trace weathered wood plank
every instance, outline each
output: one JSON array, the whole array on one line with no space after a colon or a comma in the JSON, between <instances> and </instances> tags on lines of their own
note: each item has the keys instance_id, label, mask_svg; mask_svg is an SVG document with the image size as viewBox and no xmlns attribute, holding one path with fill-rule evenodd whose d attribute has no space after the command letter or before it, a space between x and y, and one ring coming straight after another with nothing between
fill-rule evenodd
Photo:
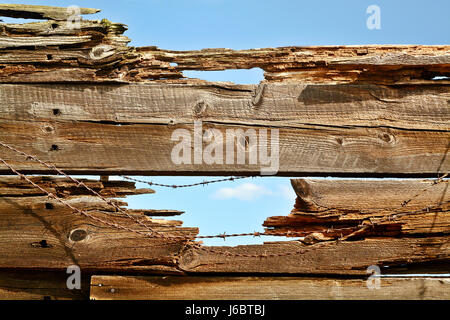
<instances>
[{"instance_id":1,"label":"weathered wood plank","mask_svg":"<svg viewBox=\"0 0 450 320\"><path fill-rule=\"evenodd\" d=\"M118 125L83 122L65 122L55 123L51 121L28 122L4 120L0 124L1 129L0 139L20 150L36 156L42 160L52 163L67 173L86 174L187 175L259 175L264 168L270 168L270 163L249 164L248 158L244 164L237 164L237 159L230 163L195 164L191 157L190 163L175 164L172 160L172 151L177 142L170 139L175 129L183 129L192 134L193 125L177 125L137 124L122 126ZM276 161L271 161L277 175L297 176L301 175L380 176L435 176L438 171L448 171L450 163L447 146L450 134L446 132L436 131L414 131L380 128L339 128L329 129L315 127L298 129L279 128L279 166L276 172ZM2 148L1 157L14 165L16 169L30 173L51 173L51 170L25 158L12 151ZM204 122L203 129L217 129L226 137L226 130L271 129L267 126L221 125ZM0 174L12 174L7 167L0 165ZM210 144L203 140L203 149Z\"/></svg>"},{"instance_id":2,"label":"weathered wood plank","mask_svg":"<svg viewBox=\"0 0 450 320\"><path fill-rule=\"evenodd\" d=\"M329 83L367 83L388 84L411 83L433 83L434 76L450 76L450 45L425 46L415 45L377 45L286 47L243 50L219 49L209 49L190 51L165 50L152 46L138 48L126 47L128 39L121 35L126 29L125 25L112 23L108 21L81 21L79 30L71 30L61 22L72 16L74 12L65 8L54 7L2 4L0 8L0 15L53 20L47 22L26 24L19 26L15 24L0 24L7 38L3 40L5 48L28 46L31 54L28 62L22 52L7 51L10 61L0 64L0 82L59 82L74 81L79 82L94 81L153 81L185 83L205 83L201 80L185 78L182 72L186 70L216 70L262 68L266 82ZM75 46L87 47L82 43L72 44L68 49L61 40L61 35L70 35L74 36L90 35L97 40L92 42L89 47L102 43L102 52L115 53L115 64L106 66L94 61L97 57L89 60L94 66L85 65L86 60L77 57L69 60L60 60L57 64L51 59L36 61L33 43L42 45L37 51L41 53L48 50L47 45L57 46L59 51L70 51ZM99 12L95 9L80 8L80 15ZM36 38L34 42L29 39L25 40L26 35ZM43 35L48 39L38 39ZM5 52L0 51L0 56Z\"/></svg>"},{"instance_id":3,"label":"weathered wood plank","mask_svg":"<svg viewBox=\"0 0 450 320\"><path fill-rule=\"evenodd\" d=\"M216 163L209 165L188 163L176 165L171 160L172 148L179 142L170 140L175 129L186 129L192 134L195 121L203 121L203 129L219 129L225 138L227 129L256 129L266 129L279 129L279 175L359 175L372 176L388 175L435 176L437 171L444 172L450 170L450 158L446 156L450 141L450 115L447 108L448 86L395 87L363 86L280 85L276 84L262 86L180 85L66 85L8 85L0 85L0 140L73 173L112 174L116 173L193 175L260 174L261 162L250 164L247 158L244 164L226 163L224 150L223 164ZM49 173L43 167L1 148L0 155L6 160L11 161L20 169L29 172ZM263 89L262 98L256 104L253 93ZM203 140L204 148L210 142ZM9 173L2 168L0 173Z\"/></svg>"},{"instance_id":4,"label":"weathered wood plank","mask_svg":"<svg viewBox=\"0 0 450 320\"><path fill-rule=\"evenodd\" d=\"M27 24L20 27L14 24L0 24L7 34L5 50L0 50L0 55L7 55L11 60L2 63L0 73L0 82L101 82L105 81L132 82L156 81L166 83L208 83L204 80L185 78L183 74L184 70L199 70L204 71L217 70L263 68L266 83L274 82L319 83L338 84L342 83L411 84L433 84L436 76L446 77L450 76L450 46L334 46L312 47L289 47L243 50L217 49L207 49L196 51L179 51L163 50L153 46L139 48L125 47L130 40L121 34L127 29L123 24L112 23L103 20L82 22L77 33L57 23L45 24ZM39 38L42 34L51 39L45 39L52 45L63 45L57 48L61 55L72 50L74 46L92 48L88 66L85 58L75 57L69 60L59 60L58 65L51 59L42 59L36 61L36 52L29 50L30 56L28 61L25 53L9 49L15 46L21 49L24 35ZM62 43L58 43L57 38L63 35L70 35L74 38L87 34L91 35L94 41L88 45L78 43L66 48ZM103 53L98 56L97 44L101 46L100 51L105 52L110 56L114 53L115 63L107 66L100 64ZM41 46L37 53L46 53L49 49ZM95 77L88 73L94 69ZM65 74L57 71L67 70ZM441 83L450 83L444 79Z\"/></svg>"},{"instance_id":5,"label":"weathered wood plank","mask_svg":"<svg viewBox=\"0 0 450 320\"><path fill-rule=\"evenodd\" d=\"M74 213L61 204L50 200L46 197L36 196L32 197L0 197L0 268L17 268L62 269L70 265L75 264L86 270L124 271L128 270L154 272L177 272L174 259L184 245L182 241L170 241L160 238L148 238L130 231L120 230L100 223ZM136 230L145 231L143 227L120 213L115 212L110 206L94 197L84 196L64 198L68 203L110 223L116 223ZM181 221L174 221L148 218L131 211L129 214L140 220L156 231L168 235L175 235L191 237L198 232L198 228L180 228Z\"/></svg>"},{"instance_id":6,"label":"weathered wood plank","mask_svg":"<svg viewBox=\"0 0 450 320\"><path fill-rule=\"evenodd\" d=\"M135 182L123 181L98 181L82 178L76 179L104 197L124 197L128 195L151 194L155 192L153 189L148 188L140 189L135 189ZM93 195L92 192L67 178L51 176L33 176L28 178L48 191L50 191L60 197L66 197L76 195ZM43 196L47 194L31 185L28 181L22 180L15 176L0 176L0 196L16 196L20 197L31 196Z\"/></svg>"},{"instance_id":7,"label":"weathered wood plank","mask_svg":"<svg viewBox=\"0 0 450 320\"><path fill-rule=\"evenodd\" d=\"M74 14L73 10L68 10L68 8L62 7L35 5L13 4L0 4L0 16L16 18L35 19L65 20L66 20ZM85 8L79 8L79 14L92 14L96 13L100 11L99 9Z\"/></svg>"},{"instance_id":8,"label":"weathered wood plank","mask_svg":"<svg viewBox=\"0 0 450 320\"><path fill-rule=\"evenodd\" d=\"M81 273L81 288L77 289L69 290L66 283L68 275L65 270L53 271L46 271L32 270L28 271L22 270L0 270L0 300L85 300L89 299L90 274Z\"/></svg>"},{"instance_id":9,"label":"weathered wood plank","mask_svg":"<svg viewBox=\"0 0 450 320\"><path fill-rule=\"evenodd\" d=\"M140 72L135 77L144 79L148 77L155 78L155 70L147 70L155 61L169 61L176 64L174 71L193 70L216 70L262 68L265 72L264 76L266 81L275 82L328 83L332 84L343 83L375 83L384 84L426 82L438 75L449 76L450 46L384 45L359 45L355 46L324 46L268 48L244 50L218 49L207 49L195 51L177 51L163 50L156 47L149 47L137 48L144 58L137 68Z\"/></svg>"},{"instance_id":10,"label":"weathered wood plank","mask_svg":"<svg viewBox=\"0 0 450 320\"><path fill-rule=\"evenodd\" d=\"M203 85L135 84L124 85L62 84L0 84L0 118L15 120L37 120L108 122L120 124L168 124L191 123L195 120L209 121L223 124L262 125L303 128L311 126L345 127L349 126L439 130L450 131L450 114L448 104L450 93L450 85L404 86L355 85L314 85L292 84L238 85L212 83ZM262 92L256 102L256 92Z\"/></svg>"},{"instance_id":11,"label":"weathered wood plank","mask_svg":"<svg viewBox=\"0 0 450 320\"><path fill-rule=\"evenodd\" d=\"M381 278L379 289L368 289L366 280L360 279L303 278L293 277L169 277L106 276L96 275L91 278L90 298L94 300L245 300L300 300L304 299L313 300L320 299L373 300L377 299L392 300L402 299L415 300L426 299L445 300L450 298L450 279L446 278Z\"/></svg>"},{"instance_id":12,"label":"weathered wood plank","mask_svg":"<svg viewBox=\"0 0 450 320\"><path fill-rule=\"evenodd\" d=\"M181 228L182 221L149 218L150 216L167 215L176 215L184 212L173 210L152 210L142 209L126 210L124 201L112 199L114 206L93 195L89 190L66 178L36 176L28 178L42 188L62 199L73 207L83 210L87 215L81 214L54 199L50 199L45 193L17 177L0 177L0 268L41 269L63 269L72 264L79 265L84 271L93 270L134 270L158 273L181 273L175 266L175 257L184 245L183 239L167 240L165 236L176 236L191 238L197 234L198 228ZM152 189L134 189L134 182L108 180L104 179L100 181L80 179L80 181L103 197L110 198L136 194L153 193ZM161 233L158 238L144 235L155 232Z\"/></svg>"},{"instance_id":13,"label":"weathered wood plank","mask_svg":"<svg viewBox=\"0 0 450 320\"><path fill-rule=\"evenodd\" d=\"M267 232L294 232L296 236L311 236L311 240L329 240L352 234L354 238L415 235L450 234L450 196L448 190L448 180L353 180L317 180L291 179L292 184L297 194L295 206L290 215L270 217L262 224L268 228ZM363 231L362 226L368 227ZM375 226L371 224L378 222Z\"/></svg>"},{"instance_id":14,"label":"weathered wood plank","mask_svg":"<svg viewBox=\"0 0 450 320\"><path fill-rule=\"evenodd\" d=\"M408 263L417 263L429 261L448 261L450 257L450 236L443 237L370 239L355 241L329 242L306 245L296 241L267 243L263 245L251 245L231 247L217 247L191 248L184 252L179 261L179 268L187 272L204 273L248 273L313 274L365 274L369 265L392 266ZM240 256L238 255L271 255L273 254L281 256L252 257ZM289 255L287 254L305 249L304 253Z\"/></svg>"},{"instance_id":15,"label":"weathered wood plank","mask_svg":"<svg viewBox=\"0 0 450 320\"><path fill-rule=\"evenodd\" d=\"M389 180L390 179L373 180L311 179L291 179L291 184L298 197L296 203L295 208L292 213L309 213L317 216L329 214L333 212L362 214L366 212L377 210L377 213L382 215L389 211L406 212L424 208L431 205L436 205L441 202L449 200L449 193L448 188L449 180L421 179ZM403 205L404 200L412 200L407 203Z\"/></svg>"},{"instance_id":16,"label":"weathered wood plank","mask_svg":"<svg viewBox=\"0 0 450 320\"><path fill-rule=\"evenodd\" d=\"M91 36L81 36L77 37L73 36L63 36L43 37L39 37L36 36L32 37L18 37L14 38L8 37L0 37L0 48L26 47L31 46L42 46L63 45L80 44L88 42L91 40Z\"/></svg>"}]
</instances>

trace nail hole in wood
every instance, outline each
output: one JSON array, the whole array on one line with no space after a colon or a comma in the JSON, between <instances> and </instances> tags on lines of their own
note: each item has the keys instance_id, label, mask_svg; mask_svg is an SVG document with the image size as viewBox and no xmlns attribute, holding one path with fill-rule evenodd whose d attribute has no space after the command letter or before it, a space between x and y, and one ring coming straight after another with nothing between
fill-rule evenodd
<instances>
[{"instance_id":1,"label":"nail hole in wood","mask_svg":"<svg viewBox=\"0 0 450 320\"><path fill-rule=\"evenodd\" d=\"M50 149L50 151L56 151L60 150L60 149L58 145L53 144Z\"/></svg>"},{"instance_id":2,"label":"nail hole in wood","mask_svg":"<svg viewBox=\"0 0 450 320\"><path fill-rule=\"evenodd\" d=\"M51 210L49 209L54 209L54 205L51 203L47 203L49 202L45 203L45 208Z\"/></svg>"},{"instance_id":3,"label":"nail hole in wood","mask_svg":"<svg viewBox=\"0 0 450 320\"><path fill-rule=\"evenodd\" d=\"M42 239L39 243L38 241L38 246L40 246L42 248L49 248L51 247L47 242L45 239L43 241Z\"/></svg>"},{"instance_id":4,"label":"nail hole in wood","mask_svg":"<svg viewBox=\"0 0 450 320\"><path fill-rule=\"evenodd\" d=\"M60 109L52 109L53 113L53 115L57 116L61 114L61 113Z\"/></svg>"}]
</instances>

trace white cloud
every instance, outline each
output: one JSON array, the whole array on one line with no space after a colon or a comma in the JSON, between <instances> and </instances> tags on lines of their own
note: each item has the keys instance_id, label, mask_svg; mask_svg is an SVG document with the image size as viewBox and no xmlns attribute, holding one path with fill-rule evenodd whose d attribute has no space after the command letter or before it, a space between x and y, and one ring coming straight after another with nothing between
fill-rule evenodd
<instances>
[{"instance_id":1,"label":"white cloud","mask_svg":"<svg viewBox=\"0 0 450 320\"><path fill-rule=\"evenodd\" d=\"M226 187L218 190L213 194L213 198L220 199L233 199L233 198L241 200L248 201L254 200L262 196L267 195L272 195L273 193L268 189L263 186L250 183L245 183L233 188Z\"/></svg>"}]
</instances>

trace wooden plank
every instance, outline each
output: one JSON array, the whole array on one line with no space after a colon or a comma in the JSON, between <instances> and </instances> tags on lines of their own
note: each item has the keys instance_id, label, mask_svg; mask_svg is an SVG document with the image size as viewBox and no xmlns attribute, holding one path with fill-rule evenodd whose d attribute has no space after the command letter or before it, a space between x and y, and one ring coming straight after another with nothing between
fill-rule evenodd
<instances>
[{"instance_id":1,"label":"wooden plank","mask_svg":"<svg viewBox=\"0 0 450 320\"><path fill-rule=\"evenodd\" d=\"M35 19L66 20L74 14L74 12L64 7L45 6L39 5L10 4L9 4L0 4L0 16L16 18ZM99 9L85 8L79 8L79 14L92 14L96 13L100 11Z\"/></svg>"},{"instance_id":2,"label":"wooden plank","mask_svg":"<svg viewBox=\"0 0 450 320\"><path fill-rule=\"evenodd\" d=\"M450 196L448 192L448 180L369 180L327 180L291 179L292 184L297 194L295 206L290 215L269 217L263 225L268 228L267 232L291 232L298 236L310 236L316 240L329 240L352 234L354 238L418 235L423 237L427 235L438 234L450 234ZM368 227L363 231L362 226ZM371 226L375 222L379 223Z\"/></svg>"},{"instance_id":3,"label":"wooden plank","mask_svg":"<svg viewBox=\"0 0 450 320\"><path fill-rule=\"evenodd\" d=\"M54 201L49 201L47 197L34 196L23 199L19 197L0 197L0 268L16 268L63 269L73 264L79 265L83 270L126 271L137 271L179 273L175 266L175 257L184 246L182 241L168 241L162 238L147 238L134 232L117 229L75 214L64 206ZM102 202L93 197L82 196L65 198L71 205L86 210L91 214L106 221L137 230L146 231L143 227L113 210ZM140 220L156 231L168 235L175 235L191 237L198 232L198 228L180 228L181 221L175 221L147 218L129 211L129 214Z\"/></svg>"},{"instance_id":4,"label":"wooden plank","mask_svg":"<svg viewBox=\"0 0 450 320\"><path fill-rule=\"evenodd\" d=\"M218 49L206 49L194 51L177 51L163 50L156 47L148 47L138 48L138 52L142 55L143 59L135 71L140 71L135 77L143 79L156 79L158 71L171 71L167 68L147 70L154 61L168 61L178 64L174 67L174 71L193 70L216 70L262 68L265 72L264 77L266 81L271 82L328 83L332 84L343 83L376 83L380 84L419 83L432 83L431 79L436 75L449 76L450 46L386 45L358 45L354 46L324 46L268 48L244 50Z\"/></svg>"},{"instance_id":5,"label":"wooden plank","mask_svg":"<svg viewBox=\"0 0 450 320\"><path fill-rule=\"evenodd\" d=\"M415 179L393 180L386 179L378 180L309 179L291 179L291 184L298 197L293 213L308 212L313 215L319 216L323 214L328 214L333 212L348 213L368 212L370 210L393 211L406 212L424 208L431 205L436 205L440 202L449 200L449 194L448 187L449 181L445 179L440 180L432 179ZM404 200L412 200L407 203L403 205Z\"/></svg>"},{"instance_id":6,"label":"wooden plank","mask_svg":"<svg viewBox=\"0 0 450 320\"><path fill-rule=\"evenodd\" d=\"M130 195L151 194L156 192L152 189L148 188L136 189L134 182L124 181L99 181L83 178L76 179L104 197L111 198L123 197ZM28 178L40 186L60 197L65 197L77 195L93 195L91 191L82 186L78 186L76 182L64 177L46 176L33 176ZM18 197L35 196L42 196L46 195L44 192L34 187L27 181L19 179L17 176L0 176L0 196Z\"/></svg>"},{"instance_id":7,"label":"wooden plank","mask_svg":"<svg viewBox=\"0 0 450 320\"><path fill-rule=\"evenodd\" d=\"M450 236L421 238L386 238L368 239L355 241L325 242L307 245L297 241L267 243L263 245L250 245L231 247L216 247L190 248L184 252L179 261L179 268L187 272L196 273L244 273L248 274L261 273L296 274L340 274L344 275L357 274L362 275L370 265L393 266L407 263L412 264L430 261L448 261L450 257ZM261 257L245 256L247 255L261 255ZM302 250L306 251L303 253L295 253Z\"/></svg>"},{"instance_id":8,"label":"wooden plank","mask_svg":"<svg viewBox=\"0 0 450 320\"><path fill-rule=\"evenodd\" d=\"M296 47L269 48L245 50L215 49L206 49L198 51L177 51L163 50L153 46L138 48L124 47L129 40L122 35L123 27L107 29L106 37L97 37L97 41L89 47L100 44L108 46L108 52L122 51L116 58L117 63L106 67L95 61L98 57L88 60L95 65L94 78L88 73L92 67L85 64L86 60L77 58L57 64L43 59L39 63L33 62L37 53L31 52L29 64L25 61L26 57L23 52L16 52L9 50L3 53L11 57L10 62L6 62L0 73L0 82L10 83L49 82L101 82L105 81L128 82L138 82L153 81L165 83L208 83L207 81L185 77L182 71L189 70L207 71L220 70L261 68L264 72L264 83L285 82L283 83L329 84L359 83L388 85L397 84L419 84L450 83L445 79L438 81L433 80L436 76L446 77L450 75L450 46L350 46ZM26 29L41 34L40 28L26 27ZM57 48L61 54L74 49ZM39 52L47 52L49 48L41 48ZM58 71L67 70L66 76ZM16 32L18 28L8 27Z\"/></svg>"},{"instance_id":9,"label":"wooden plank","mask_svg":"<svg viewBox=\"0 0 450 320\"><path fill-rule=\"evenodd\" d=\"M44 46L61 45L65 45L80 44L88 42L91 40L91 36L82 36L78 37L72 36L64 36L42 37L38 37L19 37L15 38L5 37L0 37L0 48L26 47L29 46Z\"/></svg>"},{"instance_id":10,"label":"wooden plank","mask_svg":"<svg viewBox=\"0 0 450 320\"><path fill-rule=\"evenodd\" d=\"M219 129L225 138L227 129L279 129L279 175L295 175L430 176L450 170L450 160L447 156L450 140L450 115L447 107L448 85L411 87L407 86L392 87L348 85L337 86L268 84L264 86L178 85L137 84L133 85L17 85L5 84L0 86L0 128L0 140L49 162L71 173L112 175L118 173L187 175L260 174L262 164L236 163L194 164L191 156L191 164L174 164L171 159L172 148L179 142L170 140L175 129L186 129L192 134L195 121L203 121L203 129ZM50 173L45 168L2 148L0 156L25 172ZM254 93L260 90L265 92L255 106ZM0 173L10 173L5 167L0 167ZM203 141L203 147L209 144Z\"/></svg>"},{"instance_id":11,"label":"wooden plank","mask_svg":"<svg viewBox=\"0 0 450 320\"><path fill-rule=\"evenodd\" d=\"M229 85L217 82L203 85L137 84L120 85L116 84L25 84L0 84L0 118L12 120L50 120L56 122L81 121L92 122L106 122L118 124L157 124L162 125L191 123L195 120L209 121L222 124L245 125L264 125L282 128L305 128L322 125L325 129L359 127L376 127L397 128L407 130L417 129L450 131L450 115L448 104L450 85L408 86L342 85L269 84L261 85ZM258 101L254 101L256 92L263 92Z\"/></svg>"},{"instance_id":12,"label":"wooden plank","mask_svg":"<svg viewBox=\"0 0 450 320\"><path fill-rule=\"evenodd\" d=\"M79 20L79 28L74 28L65 22L53 21L42 21L30 23L0 23L0 28L3 29L4 33L10 37L14 37L27 35L32 36L40 36L44 35L48 36L59 35L78 35L82 33L89 34L95 34L100 35L98 33L120 35L128 29L125 24L111 22L105 18L101 20ZM38 54L47 48L39 48L39 50L25 50L32 58L33 53ZM68 54L72 50L65 50L62 48L58 52ZM20 54L22 51L11 50L11 55ZM17 63L18 61L1 61L4 63ZM33 60L29 60L28 62L33 62ZM96 31L97 33L93 33L92 31ZM21 62L25 62L28 60L24 60Z\"/></svg>"},{"instance_id":13,"label":"wooden plank","mask_svg":"<svg viewBox=\"0 0 450 320\"><path fill-rule=\"evenodd\" d=\"M450 298L450 278L380 278L380 288L368 289L366 279L346 279L283 277L183 277L118 276L96 275L91 278L90 298L94 300L304 300L340 299L351 300L395 300L399 299L418 300L424 299L445 300Z\"/></svg>"},{"instance_id":14,"label":"wooden plank","mask_svg":"<svg viewBox=\"0 0 450 320\"><path fill-rule=\"evenodd\" d=\"M128 39L121 34L127 29L123 24L116 24L103 20L101 22L83 21L78 30L70 30L57 21L67 20L74 12L65 8L54 7L2 4L0 8L0 15L25 18L52 19L49 23L27 24L20 26L13 24L0 24L7 38L2 38L6 51L0 49L0 55L6 55L11 58L0 64L0 82L91 82L114 81L120 82L153 81L169 83L206 83L202 80L185 78L183 74L184 70L199 70L199 71L260 68L264 70L265 82L330 83L375 83L379 84L422 83L433 84L435 76L450 76L450 45L427 46L413 45L381 45L288 47L242 50L220 49L208 49L189 51L165 50L152 46L138 48L126 47ZM66 60L58 58L58 62L36 56L44 52L46 57L53 55L46 46L40 46L36 51L34 44L51 44L54 50L65 53L73 50L92 53L88 59L79 56ZM74 38L91 35L94 40L88 44L81 42L67 47L60 37L69 34ZM81 14L96 13L96 9L79 8ZM110 57L110 63L97 61L105 55L112 56L114 52L114 59ZM29 62L23 50L9 50L15 46L30 53ZM24 35L36 38L34 42ZM46 39L38 38L45 34ZM448 80L442 81L448 84Z\"/></svg>"},{"instance_id":15,"label":"wooden plank","mask_svg":"<svg viewBox=\"0 0 450 320\"><path fill-rule=\"evenodd\" d=\"M33 182L49 192L54 194L73 207L83 210L87 215L82 215L54 199L50 198L40 190L29 185L27 181L14 177L0 177L0 268L59 270L64 269L73 264L77 265L86 272L90 270L121 271L142 271L154 273L181 273L176 267L176 256L184 246L183 239L165 239L166 235L191 238L197 234L198 228L181 228L182 222L175 220L154 219L150 216L182 214L176 210L155 210L137 209L124 212L126 203L112 198L113 206L93 195L89 191L66 178L56 177L29 177ZM134 183L126 181L100 181L81 179L84 184L106 198L155 192L150 189L134 189ZM160 232L160 237L147 237L146 233Z\"/></svg>"},{"instance_id":16,"label":"wooden plank","mask_svg":"<svg viewBox=\"0 0 450 320\"><path fill-rule=\"evenodd\" d=\"M0 270L0 300L85 300L89 299L90 274L81 273L81 289L68 290L66 282L69 275L65 270L61 270L57 272L53 271L45 271L33 270L29 271L5 270Z\"/></svg>"}]
</instances>

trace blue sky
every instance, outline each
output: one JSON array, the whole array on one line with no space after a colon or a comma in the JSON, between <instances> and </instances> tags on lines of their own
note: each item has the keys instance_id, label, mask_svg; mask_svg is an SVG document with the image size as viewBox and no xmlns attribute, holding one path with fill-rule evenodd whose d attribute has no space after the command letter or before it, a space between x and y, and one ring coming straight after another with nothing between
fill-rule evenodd
<instances>
[{"instance_id":1,"label":"blue sky","mask_svg":"<svg viewBox=\"0 0 450 320\"><path fill-rule=\"evenodd\" d=\"M234 0L196 0L182 1L178 0L88 1L22 1L8 1L18 3L63 6L75 5L103 9L100 13L85 17L89 19L107 18L112 21L126 23L129 29L125 34L133 41L129 45L140 46L155 45L161 48L176 50L188 50L217 47L239 49L286 46L378 44L450 44L450 1L416 1L344 0L338 1ZM199 226L201 234L207 234L263 231L261 224L267 216L289 214L294 202L294 195L288 178L266 177L248 179L187 189L173 189L155 188L156 194L145 196L135 196L127 199L132 208L176 209L186 211L180 218L188 226ZM257 83L262 77L261 71L256 69L221 72L200 73L192 72L185 75L213 81L232 81L238 83ZM368 15L365 11L369 5L378 5L381 10L381 30L370 30L365 26ZM205 177L145 177L155 182L181 184L202 181ZM231 245L247 243L259 243L270 239L246 238L242 239L232 238L225 242L221 239L205 241L209 245ZM139 183L137 187L147 187Z\"/></svg>"}]
</instances>

